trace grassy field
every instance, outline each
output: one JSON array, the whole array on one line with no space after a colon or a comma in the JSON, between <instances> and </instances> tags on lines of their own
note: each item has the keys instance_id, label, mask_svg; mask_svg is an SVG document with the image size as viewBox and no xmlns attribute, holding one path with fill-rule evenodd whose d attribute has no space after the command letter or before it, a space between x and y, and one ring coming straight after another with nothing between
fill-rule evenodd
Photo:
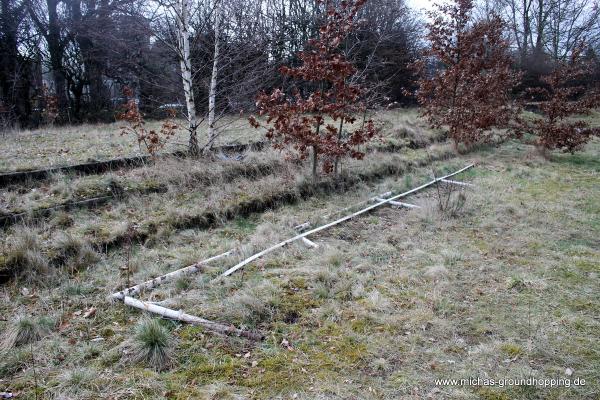
<instances>
[{"instance_id":1,"label":"grassy field","mask_svg":"<svg viewBox=\"0 0 600 400\"><path fill-rule=\"evenodd\" d=\"M145 149L139 146L135 137L121 134L122 121L109 124L89 124L61 127L47 127L34 130L7 132L2 134L3 145L0 149L0 172L45 168L52 166L62 166L91 161L97 161L146 154ZM219 135L215 145L252 142L263 139L263 132L252 128L245 117L228 116L220 119L216 128ZM426 125L418 119L416 110L377 111L372 117L383 125L385 136L391 144L401 142L401 138L396 137L397 128L412 130L421 129ZM188 138L186 129L181 128L162 151L169 152L186 149ZM199 144L203 145L206 141L206 125L202 124L198 129ZM149 121L146 125L147 129L160 129L160 121ZM185 128L185 121L179 120L178 125Z\"/></svg>"},{"instance_id":2,"label":"grassy field","mask_svg":"<svg viewBox=\"0 0 600 400\"><path fill-rule=\"evenodd\" d=\"M68 165L90 161L99 161L108 159L146 154L145 148L139 146L135 137L131 135L121 135L120 127L126 125L123 121L109 124L86 124L71 126L46 127L33 130L25 130L5 133L3 139L4 144L0 152L0 171L24 170ZM231 142L240 143L245 143L254 139L255 133L248 128L246 120L235 118L229 118L221 121L221 130L226 130L226 134L220 136L217 145ZM179 129L163 151L168 152L179 150L185 150L188 138L185 129ZM149 121L146 125L147 129L160 129L161 121ZM201 125L199 129L199 138L203 138L205 126ZM185 120L176 121L180 127L185 127Z\"/></svg>"},{"instance_id":3,"label":"grassy field","mask_svg":"<svg viewBox=\"0 0 600 400\"><path fill-rule=\"evenodd\" d=\"M314 185L307 180L310 168L281 161L277 152L250 153L244 163L214 162L208 169L189 160L163 160L162 164L114 174L76 178L60 176L43 183L4 190L4 198L27 198L26 210L45 204L44 195L54 192L62 200L74 197L73 187L106 187L109 183L165 186L163 193L136 193L97 209L55 213L51 218L19 224L2 231L0 265L21 274L0 286L0 324L2 353L0 359L0 389L18 393L18 398L83 399L275 399L597 399L600 395L600 346L598 342L600 303L600 142L594 141L582 153L541 158L532 147L515 141L457 156L448 145L425 140L436 135L424 130L414 114L396 112L382 116L388 129L384 135L401 140L394 130L416 130L426 147L373 154L369 160L344 162L344 185ZM243 253L216 262L200 274L182 278L139 297L210 319L265 333L265 340L257 343L238 338L217 336L204 329L149 317L106 298L128 282L122 267L128 265L131 283L154 277L235 247ZM404 200L422 206L418 211L385 207L310 237L320 248L308 249L301 242L272 253L226 279L217 276L242 258L294 234L294 225L307 221L318 223L343 215L334 212L388 190L400 192L457 169L474 161L478 166L454 179L473 183L476 187L449 192L448 187L432 188ZM436 385L436 379L479 378L484 379L549 378L585 379L585 385L576 387ZM161 339L162 352L151 359L142 357L149 337ZM448 210L439 211L439 193L451 195ZM135 241L126 241L128 228L136 231ZM6 209L18 209L15 201Z\"/></svg>"}]
</instances>

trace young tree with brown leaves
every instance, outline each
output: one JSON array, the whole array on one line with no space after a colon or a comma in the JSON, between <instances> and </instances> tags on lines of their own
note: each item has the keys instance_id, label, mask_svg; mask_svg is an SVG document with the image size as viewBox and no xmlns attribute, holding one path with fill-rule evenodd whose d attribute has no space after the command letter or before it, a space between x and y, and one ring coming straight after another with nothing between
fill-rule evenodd
<instances>
[{"instance_id":1,"label":"young tree with brown leaves","mask_svg":"<svg viewBox=\"0 0 600 400\"><path fill-rule=\"evenodd\" d=\"M290 97L279 88L269 94L263 92L257 98L256 104L259 116L266 116L267 136L275 148L282 149L289 146L298 151L301 160L307 158L312 148L312 176L316 180L319 157L323 159L322 168L325 173L338 172L338 160L346 156L361 160L365 155L357 147L373 138L377 130L372 120L363 120L359 127L353 128L359 114L365 115L366 105L362 99L365 93L365 89L351 80L355 69L339 50L340 45L355 26L355 16L367 0L341 1L336 9L329 0L324 2L327 11L326 20L319 30L318 38L309 40L305 51L300 52L298 56L302 64L297 67L280 67L280 73L285 76L311 85L316 88L306 96L301 93L300 89L296 88ZM249 121L256 129L262 124L252 116Z\"/></svg>"},{"instance_id":2,"label":"young tree with brown leaves","mask_svg":"<svg viewBox=\"0 0 600 400\"><path fill-rule=\"evenodd\" d=\"M600 107L600 93L597 88L586 87L580 82L585 82L592 72L589 64L583 61L581 55L583 47L575 48L568 61L557 61L552 72L540 79L546 87L530 88L529 94L541 100L538 104L542 117L525 123L524 130L528 131L537 136L537 145L542 150L559 150L572 153L580 149L595 135L600 135L600 127L592 127L585 121L572 119L573 116L585 114L595 108Z\"/></svg>"},{"instance_id":3,"label":"young tree with brown leaves","mask_svg":"<svg viewBox=\"0 0 600 400\"><path fill-rule=\"evenodd\" d=\"M472 0L455 0L450 3L436 6L435 10L428 12L431 22L427 24L428 30L427 38L430 44L423 58L414 65L420 76L418 83L417 98L422 108L422 114L434 128L448 127L450 136L457 145L461 143L468 146L490 140L492 136L491 127L506 126L515 114L515 108L511 106L510 91L519 79L519 75L512 70L508 44L503 35L503 21L497 16L492 15L487 19L476 22L472 21L473 4ZM436 71L431 73L432 62L439 65Z\"/></svg>"},{"instance_id":4,"label":"young tree with brown leaves","mask_svg":"<svg viewBox=\"0 0 600 400\"><path fill-rule=\"evenodd\" d=\"M121 127L121 135L134 134L140 146L144 144L149 154L153 156L165 146L169 138L173 137L176 133L179 127L174 121L176 113L174 110L167 110L168 118L164 120L159 131L153 130L149 130L145 128L145 120L139 109L132 89L128 87L124 87L123 92L127 99L124 111L117 115L117 120L123 121L129 124Z\"/></svg>"}]
</instances>

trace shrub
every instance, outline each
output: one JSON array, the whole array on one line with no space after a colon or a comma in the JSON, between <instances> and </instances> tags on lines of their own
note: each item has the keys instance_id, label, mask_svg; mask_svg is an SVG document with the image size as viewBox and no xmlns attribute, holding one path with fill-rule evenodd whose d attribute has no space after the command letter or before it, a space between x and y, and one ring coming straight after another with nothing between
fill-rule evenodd
<instances>
[{"instance_id":1,"label":"shrub","mask_svg":"<svg viewBox=\"0 0 600 400\"><path fill-rule=\"evenodd\" d=\"M492 128L497 126L506 127L519 110L511 105L510 92L519 79L519 75L512 70L508 43L504 37L504 23L498 16L492 15L487 19L473 23L472 16L474 5L471 0L455 0L447 4L439 5L428 13L431 21L427 24L430 46L421 59L413 65L420 76L418 83L417 98L422 108L422 114L433 128L449 127L449 136L457 145L461 143L467 146L491 141L493 134ZM431 75L432 64L436 64L436 72Z\"/></svg>"},{"instance_id":2,"label":"shrub","mask_svg":"<svg viewBox=\"0 0 600 400\"><path fill-rule=\"evenodd\" d=\"M53 125L59 116L58 97L54 94L51 93L47 85L43 84L42 88L42 92L40 96L40 101L43 106L42 110L42 117L45 124L49 125Z\"/></svg>"},{"instance_id":3,"label":"shrub","mask_svg":"<svg viewBox=\"0 0 600 400\"><path fill-rule=\"evenodd\" d=\"M133 96L133 89L126 87L122 90L127 99L128 99L123 112L117 115L117 119L128 123L128 125L121 127L121 135L134 134L136 137L139 145L144 144L149 154L154 155L165 146L169 138L175 135L179 127L174 121L176 113L174 110L167 110L168 117L163 123L159 131L145 129L145 121L143 116L139 110L136 99Z\"/></svg>"},{"instance_id":4,"label":"shrub","mask_svg":"<svg viewBox=\"0 0 600 400\"><path fill-rule=\"evenodd\" d=\"M581 120L573 120L572 117L578 114L584 114L600 105L600 92L596 89L587 87L583 84L591 73L591 66L587 63L583 62L581 56L582 47L578 47L572 54L568 61L557 61L552 72L541 78L546 87L529 88L528 93L533 97L541 99L537 106L543 117L524 122L524 130L536 134L538 147L543 150L559 150L572 153L580 149L589 141L592 136L600 134L600 127L590 127L589 123Z\"/></svg>"},{"instance_id":5,"label":"shrub","mask_svg":"<svg viewBox=\"0 0 600 400\"><path fill-rule=\"evenodd\" d=\"M467 199L465 192L462 187L458 187L453 184L440 184L439 182L436 186L436 198L438 211L445 217L452 218L460 216L465 206Z\"/></svg>"},{"instance_id":6,"label":"shrub","mask_svg":"<svg viewBox=\"0 0 600 400\"><path fill-rule=\"evenodd\" d=\"M326 6L327 11L326 22L319 28L319 37L308 41L305 51L300 52L298 56L302 63L302 66L292 68L284 66L280 68L281 75L302 81L317 89L304 97L299 89L295 89L291 97L278 88L270 94L261 93L257 98L258 115L267 117L267 136L275 148L293 147L298 152L301 159L306 159L312 149L313 178L317 177L317 167L319 154L323 159L322 168L325 173L338 172L338 162L341 157L348 156L360 160L365 156L357 147L373 138L377 131L372 120L364 119L358 128L348 132L348 126L356 122L356 115L365 115L366 105L363 100L366 93L365 88L350 81L356 70L340 51L339 47L355 26L355 16L367 0L342 1L336 9L328 0ZM262 126L255 117L250 117L250 124L256 128ZM326 117L333 121L327 124Z\"/></svg>"}]
</instances>

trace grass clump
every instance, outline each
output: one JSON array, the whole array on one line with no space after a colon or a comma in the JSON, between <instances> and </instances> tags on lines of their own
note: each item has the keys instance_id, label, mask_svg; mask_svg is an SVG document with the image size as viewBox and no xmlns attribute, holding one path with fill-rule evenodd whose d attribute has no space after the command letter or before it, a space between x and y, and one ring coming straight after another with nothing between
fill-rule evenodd
<instances>
[{"instance_id":1,"label":"grass clump","mask_svg":"<svg viewBox=\"0 0 600 400\"><path fill-rule=\"evenodd\" d=\"M69 234L64 233L59 235L54 244L54 250L56 253L56 258L58 262L68 268L71 273L75 273L83 268L95 263L99 260L99 256L91 247L88 243L81 239L75 237Z\"/></svg>"},{"instance_id":2,"label":"grass clump","mask_svg":"<svg viewBox=\"0 0 600 400\"><path fill-rule=\"evenodd\" d=\"M460 262L464 260L464 258L463 254L458 251L454 250L446 249L447 250L442 250L441 254L443 258L444 262L445 265L451 267L456 265Z\"/></svg>"},{"instance_id":3,"label":"grass clump","mask_svg":"<svg viewBox=\"0 0 600 400\"><path fill-rule=\"evenodd\" d=\"M11 323L5 332L0 347L3 350L8 351L18 347L38 341L49 332L51 324L45 319L36 320L27 316L20 316Z\"/></svg>"},{"instance_id":4,"label":"grass clump","mask_svg":"<svg viewBox=\"0 0 600 400\"><path fill-rule=\"evenodd\" d=\"M232 320L241 322L250 326L255 326L260 323L272 319L276 314L281 298L281 289L269 281L266 281L238 292L226 301L226 306L224 311Z\"/></svg>"},{"instance_id":5,"label":"grass clump","mask_svg":"<svg viewBox=\"0 0 600 400\"><path fill-rule=\"evenodd\" d=\"M8 376L16 373L27 368L31 361L31 350L27 347L23 347L17 348L4 352L0 361L0 376Z\"/></svg>"},{"instance_id":6,"label":"grass clump","mask_svg":"<svg viewBox=\"0 0 600 400\"><path fill-rule=\"evenodd\" d=\"M175 285L177 292L180 292L188 290L191 286L191 281L189 277L184 276L179 278L175 281Z\"/></svg>"},{"instance_id":7,"label":"grass clump","mask_svg":"<svg viewBox=\"0 0 600 400\"><path fill-rule=\"evenodd\" d=\"M53 391L58 395L57 398L92 398L94 394L97 394L100 388L99 382L100 378L99 374L95 369L85 367L87 368L78 368L66 371L58 377L59 382L57 386Z\"/></svg>"},{"instance_id":8,"label":"grass clump","mask_svg":"<svg viewBox=\"0 0 600 400\"><path fill-rule=\"evenodd\" d=\"M38 275L48 273L48 260L42 251L42 247L38 237L33 230L25 227L17 229L8 244L8 248L5 253L4 262L4 268L0 265L0 269L4 269L16 278L25 278L32 281Z\"/></svg>"},{"instance_id":9,"label":"grass clump","mask_svg":"<svg viewBox=\"0 0 600 400\"><path fill-rule=\"evenodd\" d=\"M507 284L507 288L510 290L514 290L520 292L526 289L527 289L527 285L525 281L520 277L517 277L513 276L508 279Z\"/></svg>"},{"instance_id":10,"label":"grass clump","mask_svg":"<svg viewBox=\"0 0 600 400\"><path fill-rule=\"evenodd\" d=\"M143 363L157 371L161 371L169 368L172 364L174 347L172 338L169 330L162 325L158 319L143 318L137 326L135 331L133 360L138 363Z\"/></svg>"},{"instance_id":11,"label":"grass clump","mask_svg":"<svg viewBox=\"0 0 600 400\"><path fill-rule=\"evenodd\" d=\"M74 218L68 213L63 211L60 211L55 213L53 218L51 220L51 225L61 228L67 228L73 226L74 222Z\"/></svg>"},{"instance_id":12,"label":"grass clump","mask_svg":"<svg viewBox=\"0 0 600 400\"><path fill-rule=\"evenodd\" d=\"M523 350L521 346L511 343L503 343L500 348L506 354L511 357L517 357L523 354Z\"/></svg>"}]
</instances>

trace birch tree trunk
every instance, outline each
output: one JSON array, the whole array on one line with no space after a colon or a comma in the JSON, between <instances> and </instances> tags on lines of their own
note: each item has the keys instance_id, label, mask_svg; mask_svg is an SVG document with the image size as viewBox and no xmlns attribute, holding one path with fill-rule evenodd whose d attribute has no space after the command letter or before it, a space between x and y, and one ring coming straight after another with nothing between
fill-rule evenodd
<instances>
[{"instance_id":1,"label":"birch tree trunk","mask_svg":"<svg viewBox=\"0 0 600 400\"><path fill-rule=\"evenodd\" d=\"M209 90L209 102L208 106L209 110L208 121L208 142L205 148L207 150L211 148L217 136L214 128L215 120L216 96L219 60L220 44L220 40L221 8L221 0L215 0L214 7L215 16L214 25L214 32L215 36L212 72Z\"/></svg>"},{"instance_id":2,"label":"birch tree trunk","mask_svg":"<svg viewBox=\"0 0 600 400\"><path fill-rule=\"evenodd\" d=\"M264 336L260 333L238 329L233 326L226 325L188 314L187 314L180 310L178 311L147 302L142 301L128 296L125 296L123 300L124 304L148 312L160 315L167 318L201 326L211 331L226 335L237 336L257 341L263 340Z\"/></svg>"},{"instance_id":3,"label":"birch tree trunk","mask_svg":"<svg viewBox=\"0 0 600 400\"><path fill-rule=\"evenodd\" d=\"M192 71L190 51L190 26L189 22L190 4L190 0L178 0L176 16L178 31L177 33L181 73L184 93L186 104L187 114L188 130L190 135L188 148L191 155L195 156L199 154L197 134L197 120L192 78Z\"/></svg>"}]
</instances>

